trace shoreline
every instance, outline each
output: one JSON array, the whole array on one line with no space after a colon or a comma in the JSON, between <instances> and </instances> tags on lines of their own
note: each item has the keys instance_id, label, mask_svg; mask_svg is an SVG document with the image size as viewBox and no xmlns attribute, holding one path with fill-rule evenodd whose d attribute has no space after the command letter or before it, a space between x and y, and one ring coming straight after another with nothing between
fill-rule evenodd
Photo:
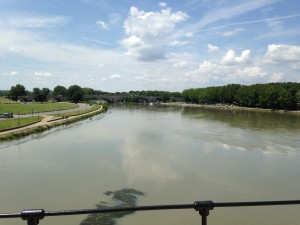
<instances>
[{"instance_id":1,"label":"shoreline","mask_svg":"<svg viewBox=\"0 0 300 225\"><path fill-rule=\"evenodd\" d=\"M22 127L20 127L6 131L4 131L0 132L0 142L10 141L36 133L39 133L61 125L68 124L79 121L80 120L88 118L101 113L107 110L107 107L105 107L101 106L100 108L95 110L91 112L85 113L84 114L67 117L62 117L58 118L54 116L45 116L45 117L42 121L29 125Z\"/></svg>"},{"instance_id":2,"label":"shoreline","mask_svg":"<svg viewBox=\"0 0 300 225\"><path fill-rule=\"evenodd\" d=\"M222 110L233 111L241 111L262 112L271 113L269 112L275 113L286 114L300 116L300 111L296 111L278 110L271 109L253 108L246 107L219 105L200 104L182 103L177 102L174 102L170 103L161 103L161 105L165 105L183 107L190 107L208 109Z\"/></svg>"}]
</instances>

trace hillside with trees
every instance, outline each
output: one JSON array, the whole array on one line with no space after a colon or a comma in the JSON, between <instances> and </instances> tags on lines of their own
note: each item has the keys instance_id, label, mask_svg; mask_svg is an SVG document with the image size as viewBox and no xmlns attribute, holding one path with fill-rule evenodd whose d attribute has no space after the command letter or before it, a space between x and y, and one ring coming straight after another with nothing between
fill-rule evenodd
<instances>
[{"instance_id":1,"label":"hillside with trees","mask_svg":"<svg viewBox=\"0 0 300 225\"><path fill-rule=\"evenodd\" d=\"M182 93L183 98L187 102L202 104L231 104L246 107L258 108L271 109L294 110L300 109L300 83L286 82L288 83L279 83L257 84L249 85L231 84L224 86L201 88L186 89Z\"/></svg>"}]
</instances>

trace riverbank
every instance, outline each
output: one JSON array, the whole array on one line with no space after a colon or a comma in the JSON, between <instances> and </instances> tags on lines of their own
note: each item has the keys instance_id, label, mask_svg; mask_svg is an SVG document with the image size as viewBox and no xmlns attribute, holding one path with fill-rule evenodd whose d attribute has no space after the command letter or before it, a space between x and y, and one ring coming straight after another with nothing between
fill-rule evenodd
<instances>
[{"instance_id":1,"label":"riverbank","mask_svg":"<svg viewBox=\"0 0 300 225\"><path fill-rule=\"evenodd\" d=\"M21 127L13 129L6 131L0 132L0 142L8 141L27 136L31 134L38 133L39 133L57 126L68 124L84 119L88 118L101 113L107 110L107 106L101 106L99 109L79 115L69 116L70 117L64 116L60 117L52 116L45 116L42 121L23 127Z\"/></svg>"},{"instance_id":2,"label":"riverbank","mask_svg":"<svg viewBox=\"0 0 300 225\"><path fill-rule=\"evenodd\" d=\"M242 107L231 105L220 105L222 104L216 105L200 104L182 103L177 102L173 102L171 103L161 103L161 105L165 105L183 107L195 107L200 108L215 109L220 110L239 111L243 111L262 112L274 112L278 113L295 115L300 116L300 111L296 111L278 110L270 109L254 108Z\"/></svg>"}]
</instances>

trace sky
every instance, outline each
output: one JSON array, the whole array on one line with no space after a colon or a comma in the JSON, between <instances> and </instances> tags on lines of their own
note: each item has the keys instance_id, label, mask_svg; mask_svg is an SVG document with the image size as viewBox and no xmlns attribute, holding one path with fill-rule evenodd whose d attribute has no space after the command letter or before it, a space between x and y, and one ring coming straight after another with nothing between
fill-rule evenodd
<instances>
[{"instance_id":1,"label":"sky","mask_svg":"<svg viewBox=\"0 0 300 225\"><path fill-rule=\"evenodd\" d=\"M189 0L185 1L173 0L165 1L125 0L0 0L0 90L8 90L12 85L21 84L31 91L35 87L52 89L59 84L68 87L74 84L108 92L139 90L181 91L185 89L212 86L218 86L235 83L246 84L277 82L300 82L300 0Z\"/></svg>"}]
</instances>

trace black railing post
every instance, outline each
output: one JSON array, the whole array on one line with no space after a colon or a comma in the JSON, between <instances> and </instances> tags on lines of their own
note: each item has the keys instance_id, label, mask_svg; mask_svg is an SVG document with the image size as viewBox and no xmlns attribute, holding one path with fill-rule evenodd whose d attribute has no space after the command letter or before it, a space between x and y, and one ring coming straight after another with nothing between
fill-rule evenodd
<instances>
[{"instance_id":1,"label":"black railing post","mask_svg":"<svg viewBox=\"0 0 300 225\"><path fill-rule=\"evenodd\" d=\"M39 220L44 218L44 215L45 213L43 209L36 209L32 210L23 210L21 214L21 216L23 220L27 220L27 225L37 225L39 224Z\"/></svg>"},{"instance_id":2,"label":"black railing post","mask_svg":"<svg viewBox=\"0 0 300 225\"><path fill-rule=\"evenodd\" d=\"M196 201L194 204L194 208L197 212L198 211L202 218L202 225L207 225L207 216L209 215L209 211L214 209L214 203L211 201Z\"/></svg>"}]
</instances>

